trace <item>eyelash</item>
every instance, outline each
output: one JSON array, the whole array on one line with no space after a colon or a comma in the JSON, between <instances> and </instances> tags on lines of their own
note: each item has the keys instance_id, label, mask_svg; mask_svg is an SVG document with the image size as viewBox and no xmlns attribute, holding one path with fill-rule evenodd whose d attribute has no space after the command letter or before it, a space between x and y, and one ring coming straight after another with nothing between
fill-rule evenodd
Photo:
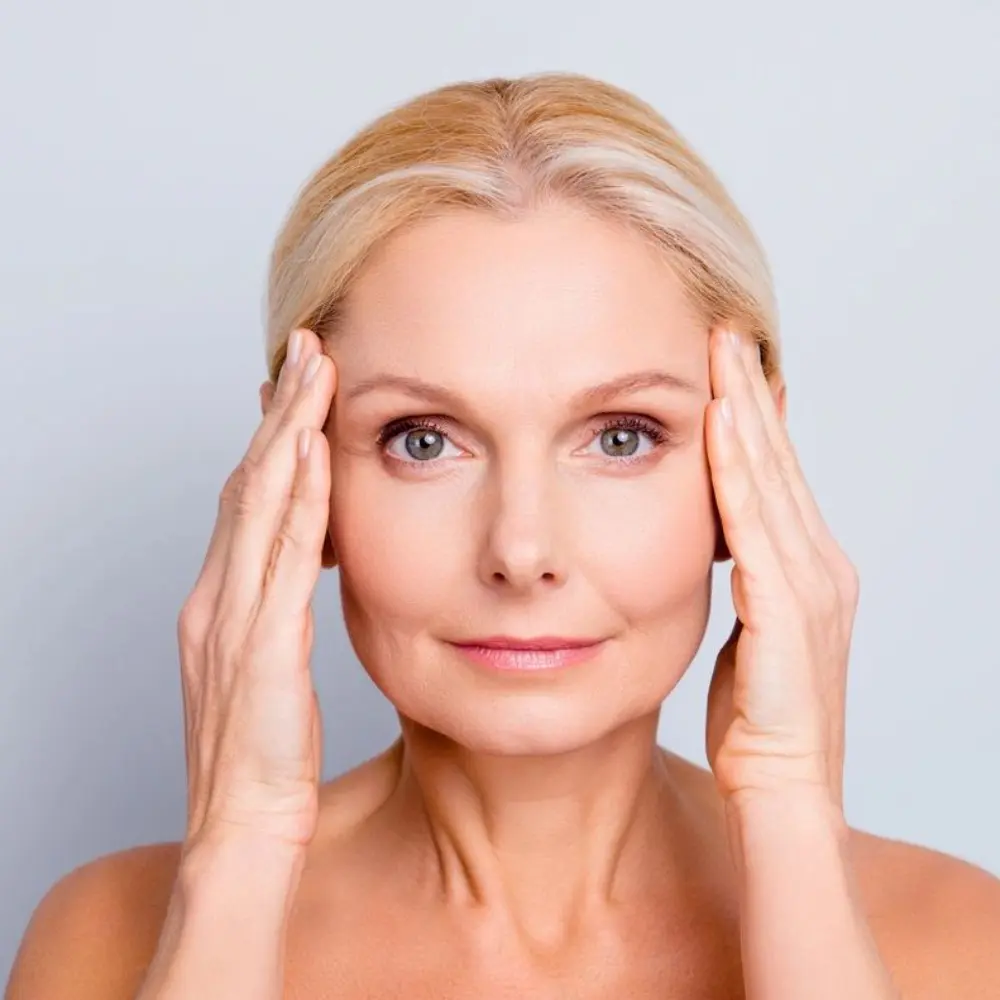
<instances>
[{"instance_id":1,"label":"eyelash","mask_svg":"<svg viewBox=\"0 0 1000 1000\"><path fill-rule=\"evenodd\" d=\"M594 435L593 440L610 430L626 429L638 431L647 435L654 444L654 451L671 442L671 435L662 425L649 419L635 415L621 415L606 419ZM430 430L444 437L448 436L447 431L441 423L433 417L407 417L392 421L381 429L377 437L378 446L384 449L389 442L400 435L416 429ZM636 456L625 456L617 458L606 456L607 461L622 465L628 465L648 459L649 454ZM435 460L425 462L398 460L405 465L431 465Z\"/></svg>"}]
</instances>

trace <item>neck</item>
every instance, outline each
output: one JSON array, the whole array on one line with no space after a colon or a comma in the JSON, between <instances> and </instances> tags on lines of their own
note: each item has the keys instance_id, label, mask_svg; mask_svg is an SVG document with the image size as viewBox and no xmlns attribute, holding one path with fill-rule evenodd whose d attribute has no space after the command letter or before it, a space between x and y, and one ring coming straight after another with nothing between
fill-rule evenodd
<instances>
[{"instance_id":1,"label":"neck","mask_svg":"<svg viewBox=\"0 0 1000 1000\"><path fill-rule=\"evenodd\" d=\"M648 895L653 885L662 885L670 851L669 832L685 805L656 740L658 712L627 725L582 748L555 755L518 757L474 753L404 717L398 784L394 795L398 828L421 829L429 868L447 902L476 907L518 928L537 941L564 938L578 925L597 919L615 903Z\"/></svg>"}]
</instances>

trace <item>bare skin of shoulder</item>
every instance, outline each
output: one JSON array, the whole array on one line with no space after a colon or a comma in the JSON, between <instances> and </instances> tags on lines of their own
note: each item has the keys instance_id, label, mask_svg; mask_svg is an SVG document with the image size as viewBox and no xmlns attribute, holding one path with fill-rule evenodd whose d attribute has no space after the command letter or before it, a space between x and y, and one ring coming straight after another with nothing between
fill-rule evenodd
<instances>
[{"instance_id":1,"label":"bare skin of shoulder","mask_svg":"<svg viewBox=\"0 0 1000 1000\"><path fill-rule=\"evenodd\" d=\"M443 899L439 884L425 876L428 861L407 829L394 823L393 799L399 767L399 744L321 787L320 822L301 881L288 935L287 1000L323 1000L405 996L411 1000L510 995L538 998L685 997L695 1000L736 1000L743 997L736 888L731 869L721 804L711 773L669 752L664 753L690 807L668 837L670 856L662 858L663 870L684 871L683 883L660 881L653 864L647 898L623 901L618 926L581 932L525 962L523 946L479 909ZM966 881L989 876L965 862L928 849L852 830L850 840L858 889L881 952L907 1000L949 996L947 963L938 974L933 952L943 930L938 925L939 903ZM154 954L176 874L180 843L141 846L96 860L65 877L39 909L59 907L61 890L86 898L92 921L81 962L97 989L90 996L126 1000L134 995Z\"/></svg>"}]
</instances>

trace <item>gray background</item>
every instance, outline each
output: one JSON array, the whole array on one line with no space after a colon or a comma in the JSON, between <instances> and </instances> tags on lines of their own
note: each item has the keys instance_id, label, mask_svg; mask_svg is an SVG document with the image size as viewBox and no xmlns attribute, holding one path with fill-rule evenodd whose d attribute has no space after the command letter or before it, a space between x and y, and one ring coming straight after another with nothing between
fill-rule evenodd
<instances>
[{"instance_id":1,"label":"gray background","mask_svg":"<svg viewBox=\"0 0 1000 1000\"><path fill-rule=\"evenodd\" d=\"M971 0L946 5L850 0L827 8L797 3L542 2L393 4L178 2L166 3L6 1L0 14L0 321L5 375L0 412L0 970L6 972L31 911L53 880L95 855L183 833L184 771L175 617L201 563L220 487L256 425L263 365L261 303L269 244L299 184L357 128L395 102L454 79L562 68L606 77L653 102L715 167L757 229L773 262L782 310L793 435L827 518L861 572L862 594L850 678L847 808L855 826L941 848L1000 873L996 714L1000 693L996 647L1000 424L997 245L1000 228L1000 6ZM377 751L395 734L395 716L355 663L342 629L334 576L318 592L317 679L326 713L328 777ZM663 711L662 742L702 762L703 703L713 655L728 627L728 583L720 577L718 609L702 654Z\"/></svg>"}]
</instances>

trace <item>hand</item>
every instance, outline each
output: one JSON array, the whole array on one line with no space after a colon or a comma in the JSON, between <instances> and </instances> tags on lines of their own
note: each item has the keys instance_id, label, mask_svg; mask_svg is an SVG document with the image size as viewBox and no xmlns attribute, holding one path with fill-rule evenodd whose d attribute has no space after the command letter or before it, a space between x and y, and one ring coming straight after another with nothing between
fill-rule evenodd
<instances>
[{"instance_id":1,"label":"hand","mask_svg":"<svg viewBox=\"0 0 1000 1000\"><path fill-rule=\"evenodd\" d=\"M218 517L203 568L181 612L178 627L184 707L188 789L187 845L243 833L302 849L315 833L322 754L321 722L310 670L313 624L311 600L318 577L329 515L330 457L323 431L335 388L335 369L313 332L297 330L274 395L242 461L229 478L221 494Z\"/></svg>"},{"instance_id":2,"label":"hand","mask_svg":"<svg viewBox=\"0 0 1000 1000\"><path fill-rule=\"evenodd\" d=\"M765 379L757 349L747 336L734 337L721 330L712 332L711 359L713 398L707 412L707 447L718 508L727 546L734 559L731 582L737 620L732 635L719 653L709 691L706 736L708 758L722 795L729 801L776 790L816 788L842 810L845 694L849 647L858 596L857 573L829 533L803 477L772 390Z\"/></svg>"}]
</instances>

